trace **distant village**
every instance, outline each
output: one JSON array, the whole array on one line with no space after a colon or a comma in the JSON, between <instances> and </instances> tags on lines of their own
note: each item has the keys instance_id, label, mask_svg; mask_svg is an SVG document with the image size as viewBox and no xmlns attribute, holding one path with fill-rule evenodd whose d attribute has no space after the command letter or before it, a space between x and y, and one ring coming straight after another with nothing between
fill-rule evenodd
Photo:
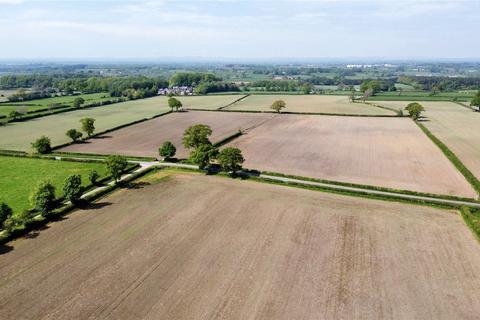
<instances>
[{"instance_id":1,"label":"distant village","mask_svg":"<svg viewBox=\"0 0 480 320\"><path fill-rule=\"evenodd\" d=\"M185 95L183 96L189 95L193 95L193 89L195 89L191 86L175 86L171 88L162 88L158 90L158 95L170 95L168 94L177 95Z\"/></svg>"}]
</instances>

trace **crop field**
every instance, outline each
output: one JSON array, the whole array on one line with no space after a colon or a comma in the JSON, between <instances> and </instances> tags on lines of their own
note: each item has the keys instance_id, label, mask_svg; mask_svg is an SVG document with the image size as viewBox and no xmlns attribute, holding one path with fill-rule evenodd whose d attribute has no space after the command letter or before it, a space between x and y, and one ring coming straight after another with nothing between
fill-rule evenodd
<instances>
[{"instance_id":1,"label":"crop field","mask_svg":"<svg viewBox=\"0 0 480 320\"><path fill-rule=\"evenodd\" d=\"M479 286L480 247L456 212L424 207L356 198L246 181L241 182L218 177L179 174L167 177L147 176L132 189L116 192L85 210L77 210L62 221L50 224L47 228L25 238L10 242L0 257L0 308L4 319L81 319L245 319L245 315L257 319L443 319L476 318L480 311Z\"/></svg>"},{"instance_id":2,"label":"crop field","mask_svg":"<svg viewBox=\"0 0 480 320\"><path fill-rule=\"evenodd\" d=\"M249 128L260 124L270 119L275 116L271 114L212 112L204 111L190 111L186 112L176 112L144 122L114 131L90 140L84 143L71 145L61 149L60 151L71 152L97 153L102 154L118 154L134 156L145 156L158 157L158 149L161 144L166 141L171 141L177 148L177 157L183 158L187 157L189 152L182 145L182 139L185 129L192 125L201 123L208 125L214 130L210 140L215 143L241 130Z\"/></svg>"},{"instance_id":3,"label":"crop field","mask_svg":"<svg viewBox=\"0 0 480 320\"><path fill-rule=\"evenodd\" d=\"M233 141L230 145L240 148L246 160L244 166L249 168L315 178L439 194L476 197L476 193L465 179L442 153L409 118L368 118L294 115L281 115Z\"/></svg>"},{"instance_id":4,"label":"crop field","mask_svg":"<svg viewBox=\"0 0 480 320\"><path fill-rule=\"evenodd\" d=\"M420 102L425 107L426 111L424 115L427 121L422 122L431 132L452 150L474 175L480 179L480 113L450 102Z\"/></svg>"},{"instance_id":5,"label":"crop field","mask_svg":"<svg viewBox=\"0 0 480 320\"><path fill-rule=\"evenodd\" d=\"M96 119L95 126L97 132L102 131L138 120L160 114L169 110L166 97L156 97L119 103L100 107L83 109L44 117L22 122L10 123L4 126L0 126L0 149L25 150L30 150L32 142L43 135L49 136L52 141L52 145L58 145L71 141L65 134L67 130L72 128L81 129L80 119L87 117L91 117Z\"/></svg>"},{"instance_id":6,"label":"crop field","mask_svg":"<svg viewBox=\"0 0 480 320\"><path fill-rule=\"evenodd\" d=\"M269 108L273 102L277 100L281 100L285 101L287 107L281 111L294 112L328 113L341 114L370 115L396 115L391 111L361 103L350 103L347 96L321 95L252 95L227 108L227 110L268 111L274 111Z\"/></svg>"},{"instance_id":7,"label":"crop field","mask_svg":"<svg viewBox=\"0 0 480 320\"><path fill-rule=\"evenodd\" d=\"M245 95L238 94L236 95L221 95L199 96L180 96L176 98L182 102L183 107L191 109L204 109L215 110L225 106L237 100Z\"/></svg>"},{"instance_id":8,"label":"crop field","mask_svg":"<svg viewBox=\"0 0 480 320\"><path fill-rule=\"evenodd\" d=\"M0 105L0 115L3 114L8 115L8 113L14 110L21 111L33 111L47 108L52 105L58 104L66 107L68 106L72 106L75 98L80 97L84 99L86 104L108 100L112 99L108 93L95 93L91 94L85 94L74 96L62 96L50 98L37 99L33 100L18 102L7 102Z\"/></svg>"},{"instance_id":9,"label":"crop field","mask_svg":"<svg viewBox=\"0 0 480 320\"><path fill-rule=\"evenodd\" d=\"M81 174L84 185L88 184L88 175L91 170L95 170L102 176L106 175L105 165L98 163L86 163L26 158L0 156L0 167L2 170L0 177L0 200L5 202L17 213L29 208L29 196L36 184L42 181L49 180L57 187L57 197L62 195L61 189L67 176L74 174Z\"/></svg>"}]
</instances>

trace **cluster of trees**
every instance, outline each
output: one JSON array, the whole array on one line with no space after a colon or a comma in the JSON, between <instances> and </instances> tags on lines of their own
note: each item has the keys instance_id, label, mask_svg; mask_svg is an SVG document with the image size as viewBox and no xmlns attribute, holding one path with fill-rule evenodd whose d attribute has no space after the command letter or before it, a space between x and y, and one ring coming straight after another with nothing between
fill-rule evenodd
<instances>
[{"instance_id":1,"label":"cluster of trees","mask_svg":"<svg viewBox=\"0 0 480 320\"><path fill-rule=\"evenodd\" d=\"M417 120L420 118L421 114L424 110L424 107L420 104L416 102L415 102L408 104L405 109L406 110L407 110L409 114L412 119Z\"/></svg>"},{"instance_id":2,"label":"cluster of trees","mask_svg":"<svg viewBox=\"0 0 480 320\"><path fill-rule=\"evenodd\" d=\"M212 130L208 125L198 124L190 127L185 130L182 141L184 147L191 150L189 157L189 161L194 164L198 165L201 170L211 165L212 161L216 160L223 170L235 175L238 170L241 170L244 159L240 149L231 147L228 147L220 150L212 144L209 138L212 134ZM176 153L176 148L171 141L165 141L159 149L159 155L166 160L172 159Z\"/></svg>"},{"instance_id":3,"label":"cluster of trees","mask_svg":"<svg viewBox=\"0 0 480 320\"><path fill-rule=\"evenodd\" d=\"M301 92L305 94L310 94L314 89L312 84L308 82L299 81L295 80L259 80L251 83L244 88L247 92L251 87L256 89L261 88L261 90L266 91L281 92L279 91L292 92Z\"/></svg>"},{"instance_id":4,"label":"cluster of trees","mask_svg":"<svg viewBox=\"0 0 480 320\"><path fill-rule=\"evenodd\" d=\"M367 80L362 82L360 86L360 91L364 93L369 90L371 91L372 95L374 95L379 92L386 91L396 91L395 83L395 79L390 79L388 80Z\"/></svg>"},{"instance_id":5,"label":"cluster of trees","mask_svg":"<svg viewBox=\"0 0 480 320\"><path fill-rule=\"evenodd\" d=\"M232 83L228 83L220 81L216 81L218 82L202 82L194 88L194 93L199 94L204 94L218 92L236 92L240 90L238 86L236 84Z\"/></svg>"},{"instance_id":6,"label":"cluster of trees","mask_svg":"<svg viewBox=\"0 0 480 320\"><path fill-rule=\"evenodd\" d=\"M15 94L8 96L7 98L9 102L14 102L25 101L43 98L47 98L51 97L54 92L53 90L46 89L39 91L26 91L26 90L22 88L23 89L18 89Z\"/></svg>"},{"instance_id":7,"label":"cluster of trees","mask_svg":"<svg viewBox=\"0 0 480 320\"><path fill-rule=\"evenodd\" d=\"M222 81L223 79L211 73L191 72L178 72L173 75L169 80L169 87L182 86L197 86L203 83Z\"/></svg>"},{"instance_id":8,"label":"cluster of trees","mask_svg":"<svg viewBox=\"0 0 480 320\"><path fill-rule=\"evenodd\" d=\"M30 203L33 210L28 210L14 215L12 209L4 202L0 202L0 229L4 229L10 232L17 227L23 226L32 219L35 212L47 217L59 206L60 202L56 195L56 187L49 181L42 181L34 187L34 189L30 196ZM82 179L80 175L75 174L67 177L62 188L63 198L73 204L78 204L84 191L82 184ZM109 156L105 162L106 168L108 173L114 180L117 183L128 165L126 158L119 156ZM100 176L96 170L91 170L88 176L89 182L93 185L97 185Z\"/></svg>"},{"instance_id":9,"label":"cluster of trees","mask_svg":"<svg viewBox=\"0 0 480 320\"><path fill-rule=\"evenodd\" d=\"M430 77L424 76L402 76L398 78L398 82L406 84L411 85L418 90L430 91L435 93L438 92L454 91L459 90L465 90L478 89L480 86L480 78L476 77L444 77L434 76Z\"/></svg>"},{"instance_id":10,"label":"cluster of trees","mask_svg":"<svg viewBox=\"0 0 480 320\"><path fill-rule=\"evenodd\" d=\"M477 112L478 110L480 113L480 89L475 95L471 101L470 105L477 108Z\"/></svg>"}]
</instances>

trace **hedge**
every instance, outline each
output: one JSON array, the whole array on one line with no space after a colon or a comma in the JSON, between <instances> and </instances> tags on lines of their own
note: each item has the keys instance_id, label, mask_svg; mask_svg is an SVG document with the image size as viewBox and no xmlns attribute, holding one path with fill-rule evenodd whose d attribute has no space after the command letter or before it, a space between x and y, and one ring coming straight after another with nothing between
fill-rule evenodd
<instances>
[{"instance_id":1,"label":"hedge","mask_svg":"<svg viewBox=\"0 0 480 320\"><path fill-rule=\"evenodd\" d=\"M376 115L358 114L354 114L332 113L328 113L306 112L301 112L283 111L279 113L273 111L251 110L236 110L218 109L214 110L208 109L194 109L197 111L221 112L244 113L259 113L282 114L289 114L312 115L333 116L337 116L360 117L375 117L386 118L399 117L399 115Z\"/></svg>"},{"instance_id":2,"label":"hedge","mask_svg":"<svg viewBox=\"0 0 480 320\"><path fill-rule=\"evenodd\" d=\"M480 182L472 173L461 161L455 154L454 152L449 149L446 145L430 132L424 125L417 121L415 122L419 127L432 141L432 142L436 144L445 155L452 163L463 175L468 182L470 183L477 193L480 193Z\"/></svg>"},{"instance_id":3,"label":"hedge","mask_svg":"<svg viewBox=\"0 0 480 320\"><path fill-rule=\"evenodd\" d=\"M476 199L455 196L426 193L400 189L396 189L377 186L359 184L328 180L312 178L285 174L273 172L263 171L259 173L261 173L262 174L293 179L309 181L312 182L324 183L341 186L359 188L369 190L381 191L386 192L409 195L427 197L433 197L441 199L463 201L476 202L480 203L480 202L475 200Z\"/></svg>"},{"instance_id":4,"label":"hedge","mask_svg":"<svg viewBox=\"0 0 480 320\"><path fill-rule=\"evenodd\" d=\"M249 94L247 94L243 96L226 105L219 108L216 110L221 110L226 108L246 98L251 95Z\"/></svg>"},{"instance_id":5,"label":"hedge","mask_svg":"<svg viewBox=\"0 0 480 320\"><path fill-rule=\"evenodd\" d=\"M466 224L471 230L474 234L479 241L480 239L480 210L476 209L472 209L467 207L463 207L459 210Z\"/></svg>"}]
</instances>

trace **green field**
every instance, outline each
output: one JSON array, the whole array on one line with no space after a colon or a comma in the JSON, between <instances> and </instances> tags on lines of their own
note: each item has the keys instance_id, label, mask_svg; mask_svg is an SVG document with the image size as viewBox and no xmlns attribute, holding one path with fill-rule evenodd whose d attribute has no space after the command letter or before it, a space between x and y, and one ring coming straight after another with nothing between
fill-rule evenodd
<instances>
[{"instance_id":1,"label":"green field","mask_svg":"<svg viewBox=\"0 0 480 320\"><path fill-rule=\"evenodd\" d=\"M108 93L95 93L91 94L87 94L72 96L63 96L48 98L17 102L5 102L0 104L0 115L8 115L11 111L15 110L27 112L28 111L33 111L47 108L52 105L57 104L67 107L72 106L74 99L78 97L82 97L85 101L85 104L104 101L112 99Z\"/></svg>"},{"instance_id":2,"label":"green field","mask_svg":"<svg viewBox=\"0 0 480 320\"><path fill-rule=\"evenodd\" d=\"M382 92L378 93L374 96L370 97L368 100L374 101L383 100L406 101L410 100L427 101L450 101L455 98L459 101L470 101L474 94L470 92L444 92L433 95L429 92L419 91L405 91L403 92L397 91L395 92Z\"/></svg>"},{"instance_id":3,"label":"green field","mask_svg":"<svg viewBox=\"0 0 480 320\"><path fill-rule=\"evenodd\" d=\"M63 196L61 189L67 176L74 174L81 174L83 183L88 185L88 173L92 170L96 170L102 177L106 175L105 165L101 163L87 163L28 158L0 156L0 168L2 168L2 173L0 177L0 201L6 202L16 213L24 210L30 208L29 200L29 196L35 185L41 181L50 180L56 187L56 193L57 197Z\"/></svg>"},{"instance_id":4,"label":"green field","mask_svg":"<svg viewBox=\"0 0 480 320\"><path fill-rule=\"evenodd\" d=\"M32 142L44 134L51 139L53 146L69 142L69 139L64 135L67 130L73 128L80 129L80 119L87 117L91 117L96 119L95 126L97 132L103 131L109 129L138 120L151 117L155 115L163 113L169 110L167 103L167 97L156 97L136 100L88 109L82 109L43 117L23 122L13 122L0 127L0 149L5 149L29 151Z\"/></svg>"}]
</instances>

